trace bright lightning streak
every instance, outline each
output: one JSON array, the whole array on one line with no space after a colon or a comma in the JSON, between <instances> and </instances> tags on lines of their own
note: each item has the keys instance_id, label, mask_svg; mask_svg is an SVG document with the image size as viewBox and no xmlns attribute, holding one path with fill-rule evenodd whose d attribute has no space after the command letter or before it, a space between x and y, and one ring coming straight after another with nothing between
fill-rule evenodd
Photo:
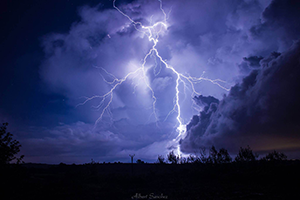
<instances>
[{"instance_id":1,"label":"bright lightning streak","mask_svg":"<svg viewBox=\"0 0 300 200\"><path fill-rule=\"evenodd\" d=\"M113 78L113 81L108 81L102 76L103 79L107 84L112 85L112 88L105 94L101 96L97 95L88 98L83 102L77 105L83 105L89 101L97 98L101 99L100 103L94 108L103 109L98 119L96 120L95 125L97 125L102 118L106 111L110 116L111 113L109 107L112 102L113 98L114 90L123 83L131 76L140 76L140 79L143 79L148 89L150 90L153 101L152 102L152 113L155 117L156 121L159 121L156 112L156 105L157 99L155 95L154 91L151 87L147 78L145 65L149 56L156 56L159 60L166 68L170 70L176 75L176 79L174 103L173 109L167 115L166 119L173 113L177 113L176 119L177 121L177 128L178 136L173 141L178 144L180 139L184 138L185 134L186 126L183 122L181 115L181 111L179 95L180 93L179 87L182 82L185 89L188 83L192 90L192 96L196 95L200 95L195 89L195 84L199 83L202 81L208 81L214 84L227 91L230 89L224 87L219 83L226 83L225 81L218 79L213 80L202 76L198 78L183 74L178 72L175 68L171 66L160 56L158 51L156 47L159 41L159 34L165 29L166 31L168 27L167 20L168 18L166 13L163 8L161 0L157 0L160 2L160 9L164 16L164 20L156 23L150 26L145 26L140 22L135 21L116 6L114 0L113 2L113 6L116 10L130 21L133 25L136 30L144 34L148 37L149 42L153 43L152 47L149 51L145 56L142 63L141 67L134 71L129 73L121 79L116 78L114 75L105 70L106 69L101 68L107 75ZM155 77L159 74L161 70L161 65L157 73L154 69ZM179 145L177 145L179 156L181 153ZM155 68L157 67L157 62L155 58ZM105 104L106 99L108 102ZM171 9L169 13L170 15ZM151 19L152 22L152 16Z\"/></svg>"}]
</instances>

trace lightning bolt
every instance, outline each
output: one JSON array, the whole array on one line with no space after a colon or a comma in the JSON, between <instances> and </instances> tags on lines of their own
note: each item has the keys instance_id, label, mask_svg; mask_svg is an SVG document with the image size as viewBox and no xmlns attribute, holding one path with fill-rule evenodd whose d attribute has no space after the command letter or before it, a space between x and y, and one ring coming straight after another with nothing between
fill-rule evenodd
<instances>
[{"instance_id":1,"label":"lightning bolt","mask_svg":"<svg viewBox=\"0 0 300 200\"><path fill-rule=\"evenodd\" d=\"M120 79L116 77L112 74L102 68L100 69L114 80L108 81L101 75L104 81L112 87L108 92L102 95L97 95L90 97L85 97L85 101L84 101L76 106L84 105L89 101L96 99L100 99L99 104L95 108L102 111L99 117L95 122L95 126L101 121L104 114L106 112L110 115L112 115L109 108L111 104L113 99L113 95L116 88L122 84L131 76L140 77L140 81L142 79L151 93L152 101L152 113L149 118L154 115L157 123L158 119L156 109L156 105L157 99L154 91L150 86L146 72L147 72L145 66L149 57L155 57L155 62L154 75L157 76L160 72L162 67L160 66L158 71L156 71L157 65L156 58L168 69L174 74L176 75L176 79L174 103L173 109L169 112L165 119L165 120L173 113L177 113L176 119L177 123L176 127L177 127L178 136L172 141L177 143L177 150L178 155L181 155L180 147L178 144L180 139L184 138L186 130L186 123L185 125L181 116L181 108L179 100L179 96L180 92L179 88L180 84L183 84L184 88L188 88L189 85L192 91L191 96L200 95L195 89L195 84L199 83L202 81L207 81L212 83L227 91L230 89L221 85L221 83L227 83L220 79L211 79L203 77L203 73L201 77L194 77L180 73L173 67L166 62L160 55L156 47L159 41L159 36L163 30L167 30L168 26L167 19L168 21L168 16L163 8L162 1L158 0L160 3L160 9L164 17L163 21L156 22L152 25L148 26L144 26L141 22L136 22L129 16L119 9L115 4L116 0L113 0L113 7L121 14L129 20L137 31L142 33L148 37L149 42L152 42L152 47L145 56L141 65L138 69L127 74L127 75ZM152 21L152 15L150 20ZM171 9L169 13L170 15Z\"/></svg>"}]
</instances>

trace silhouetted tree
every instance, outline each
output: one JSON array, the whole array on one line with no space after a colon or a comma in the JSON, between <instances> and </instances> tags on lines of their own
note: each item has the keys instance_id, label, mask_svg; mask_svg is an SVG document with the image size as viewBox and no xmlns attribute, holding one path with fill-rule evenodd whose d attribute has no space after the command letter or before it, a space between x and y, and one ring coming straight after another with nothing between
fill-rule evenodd
<instances>
[{"instance_id":1,"label":"silhouetted tree","mask_svg":"<svg viewBox=\"0 0 300 200\"><path fill-rule=\"evenodd\" d=\"M179 156L175 155L174 152L174 151L172 151L168 153L167 157L169 162L171 162L171 164L178 164L179 162Z\"/></svg>"},{"instance_id":2,"label":"silhouetted tree","mask_svg":"<svg viewBox=\"0 0 300 200\"><path fill-rule=\"evenodd\" d=\"M66 164L62 162L61 163L60 161L59 166L66 166Z\"/></svg>"},{"instance_id":3,"label":"silhouetted tree","mask_svg":"<svg viewBox=\"0 0 300 200\"><path fill-rule=\"evenodd\" d=\"M91 163L89 164L96 164L96 162L92 159L91 158Z\"/></svg>"},{"instance_id":4,"label":"silhouetted tree","mask_svg":"<svg viewBox=\"0 0 300 200\"><path fill-rule=\"evenodd\" d=\"M218 163L218 153L215 147L213 145L210 149L209 154L208 161L207 159L208 163Z\"/></svg>"},{"instance_id":5,"label":"silhouetted tree","mask_svg":"<svg viewBox=\"0 0 300 200\"><path fill-rule=\"evenodd\" d=\"M9 123L3 123L1 127L0 128L0 164L7 164L12 161L16 159L18 164L19 163L20 163L24 156L25 155L22 155L18 158L15 156L20 150L21 145L20 145L19 141L15 140L12 139L12 134L6 131L8 124Z\"/></svg>"},{"instance_id":6,"label":"silhouetted tree","mask_svg":"<svg viewBox=\"0 0 300 200\"><path fill-rule=\"evenodd\" d=\"M140 159L139 159L135 162L138 164L145 164L143 163L145 162Z\"/></svg>"},{"instance_id":7,"label":"silhouetted tree","mask_svg":"<svg viewBox=\"0 0 300 200\"><path fill-rule=\"evenodd\" d=\"M213 145L210 150L210 153L208 158L207 158L205 163L214 163L216 164L229 163L233 160L232 159L229 154L227 150L223 148L221 148L218 152L217 150Z\"/></svg>"},{"instance_id":8,"label":"silhouetted tree","mask_svg":"<svg viewBox=\"0 0 300 200\"><path fill-rule=\"evenodd\" d=\"M245 148L240 147L240 148L239 152L235 158L235 161L238 162L245 162L254 161L258 158L258 154L254 154L250 147L248 146Z\"/></svg>"},{"instance_id":9,"label":"silhouetted tree","mask_svg":"<svg viewBox=\"0 0 300 200\"><path fill-rule=\"evenodd\" d=\"M227 150L223 148L221 148L218 153L217 157L218 163L229 163L233 160L232 159L229 154Z\"/></svg>"},{"instance_id":10,"label":"silhouetted tree","mask_svg":"<svg viewBox=\"0 0 300 200\"><path fill-rule=\"evenodd\" d=\"M274 151L269 153L263 158L262 159L262 160L271 161L278 161L287 160L287 157L284 153L278 152L274 150Z\"/></svg>"},{"instance_id":11,"label":"silhouetted tree","mask_svg":"<svg viewBox=\"0 0 300 200\"><path fill-rule=\"evenodd\" d=\"M161 154L160 157L159 155L156 163L161 164L165 164L165 159Z\"/></svg>"},{"instance_id":12,"label":"silhouetted tree","mask_svg":"<svg viewBox=\"0 0 300 200\"><path fill-rule=\"evenodd\" d=\"M195 155L190 154L187 158L180 158L180 163L202 163L207 164L212 163L217 164L226 163L230 163L232 160L227 150L223 148L222 148L218 151L213 145L209 150L209 152L207 156L206 149L201 147L200 152L193 154Z\"/></svg>"},{"instance_id":13,"label":"silhouetted tree","mask_svg":"<svg viewBox=\"0 0 300 200\"><path fill-rule=\"evenodd\" d=\"M179 162L180 164L184 164L188 163L188 159L185 157L179 157Z\"/></svg>"},{"instance_id":14,"label":"silhouetted tree","mask_svg":"<svg viewBox=\"0 0 300 200\"><path fill-rule=\"evenodd\" d=\"M197 157L198 156L190 154L187 159L187 162L190 163L196 163Z\"/></svg>"},{"instance_id":15,"label":"silhouetted tree","mask_svg":"<svg viewBox=\"0 0 300 200\"><path fill-rule=\"evenodd\" d=\"M208 162L208 158L206 154L206 149L207 148L204 147L200 148L199 152L200 151L199 153L201 155L199 157L199 161L202 163L207 163Z\"/></svg>"}]
</instances>

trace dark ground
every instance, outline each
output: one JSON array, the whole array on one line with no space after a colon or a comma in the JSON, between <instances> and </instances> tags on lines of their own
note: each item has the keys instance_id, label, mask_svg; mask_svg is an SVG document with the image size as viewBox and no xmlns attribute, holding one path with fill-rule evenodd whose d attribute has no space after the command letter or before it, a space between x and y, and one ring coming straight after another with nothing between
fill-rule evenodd
<instances>
[{"instance_id":1,"label":"dark ground","mask_svg":"<svg viewBox=\"0 0 300 200\"><path fill-rule=\"evenodd\" d=\"M300 199L299 188L300 172L300 161L286 161L276 162L256 161L258 162L240 163L235 163L215 165L183 164L179 165L161 164L105 164L65 165L26 164L2 166L1 171L1 191L1 195L0 199L51 199L55 200L64 199L95 199L100 200L113 199L178 199L182 200L203 199Z\"/></svg>"}]
</instances>

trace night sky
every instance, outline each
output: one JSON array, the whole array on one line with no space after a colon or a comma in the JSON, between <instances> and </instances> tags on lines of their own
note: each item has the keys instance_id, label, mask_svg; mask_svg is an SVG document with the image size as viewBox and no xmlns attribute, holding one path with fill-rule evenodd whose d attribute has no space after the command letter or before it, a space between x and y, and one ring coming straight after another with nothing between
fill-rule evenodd
<instances>
[{"instance_id":1,"label":"night sky","mask_svg":"<svg viewBox=\"0 0 300 200\"><path fill-rule=\"evenodd\" d=\"M300 125L299 121L300 61L300 2L289 0L193 0L189 1L175 0L142 0L130 1L118 0L114 3L118 9L114 8L112 0L73 0L33 1L3 0L1 4L1 24L0 123L9 122L8 129L22 145L21 154L25 155L24 162L49 163L87 163L92 159L99 162L130 161L129 154L135 154L137 158L150 162L156 161L158 155L165 155L172 150L185 154L197 152L200 148L214 145L218 148L225 148L234 156L240 147L248 145L255 151L262 155L273 150L284 152L291 158L300 158Z\"/></svg>"}]
</instances>

